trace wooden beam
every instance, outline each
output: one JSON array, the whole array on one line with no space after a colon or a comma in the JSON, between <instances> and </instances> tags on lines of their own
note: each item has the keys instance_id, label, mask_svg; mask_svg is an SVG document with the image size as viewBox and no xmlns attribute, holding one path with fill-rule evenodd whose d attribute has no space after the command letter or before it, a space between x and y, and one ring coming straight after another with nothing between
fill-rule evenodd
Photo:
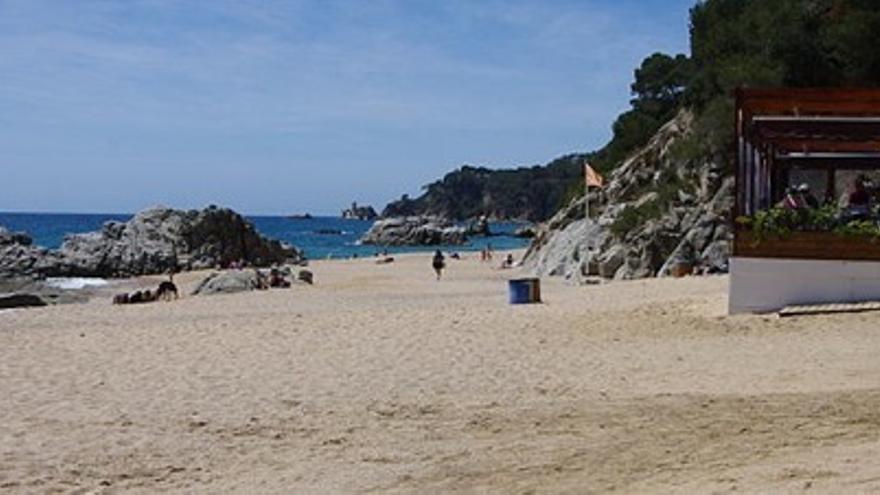
<instances>
[{"instance_id":1,"label":"wooden beam","mask_svg":"<svg viewBox=\"0 0 880 495\"><path fill-rule=\"evenodd\" d=\"M773 89L741 89L737 91L740 107L750 114L757 115L765 114L782 115L869 115L880 116L880 89L868 88L808 88L804 89L788 88L775 88Z\"/></svg>"},{"instance_id":2,"label":"wooden beam","mask_svg":"<svg viewBox=\"0 0 880 495\"><path fill-rule=\"evenodd\" d=\"M779 150L784 152L793 153L869 153L873 152L880 153L880 140L876 140L860 142L854 142L825 139L791 138L769 138L766 141L774 146Z\"/></svg>"},{"instance_id":3,"label":"wooden beam","mask_svg":"<svg viewBox=\"0 0 880 495\"><path fill-rule=\"evenodd\" d=\"M777 157L777 165L783 167L796 167L805 169L824 170L880 170L880 160L876 159L856 159L830 160L826 158L822 159L813 159L800 157L796 158Z\"/></svg>"}]
</instances>

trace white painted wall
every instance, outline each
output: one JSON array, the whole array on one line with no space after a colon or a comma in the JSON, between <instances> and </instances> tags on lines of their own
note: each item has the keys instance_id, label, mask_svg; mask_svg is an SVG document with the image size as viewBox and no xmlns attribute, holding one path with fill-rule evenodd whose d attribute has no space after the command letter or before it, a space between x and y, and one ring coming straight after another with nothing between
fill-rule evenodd
<instances>
[{"instance_id":1,"label":"white painted wall","mask_svg":"<svg viewBox=\"0 0 880 495\"><path fill-rule=\"evenodd\" d=\"M730 258L729 314L774 312L786 306L811 304L880 301L880 262L807 260L753 258Z\"/></svg>"}]
</instances>

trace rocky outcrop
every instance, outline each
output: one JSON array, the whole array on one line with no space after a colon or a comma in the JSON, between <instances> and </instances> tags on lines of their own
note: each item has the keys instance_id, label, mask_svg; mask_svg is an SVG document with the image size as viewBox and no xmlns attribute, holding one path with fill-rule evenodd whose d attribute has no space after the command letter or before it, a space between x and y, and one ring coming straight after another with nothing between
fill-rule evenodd
<instances>
[{"instance_id":1,"label":"rocky outcrop","mask_svg":"<svg viewBox=\"0 0 880 495\"><path fill-rule=\"evenodd\" d=\"M307 270L300 270L296 275L290 267L282 267L269 270L248 269L244 270L229 270L213 273L201 281L193 291L193 295L209 295L226 294L259 290L265 290L275 286L290 287L291 284L312 285L314 281L313 273ZM273 285L273 279L279 279L285 281L284 285Z\"/></svg>"},{"instance_id":2,"label":"rocky outcrop","mask_svg":"<svg viewBox=\"0 0 880 495\"><path fill-rule=\"evenodd\" d=\"M57 253L34 245L31 237L23 233L13 233L0 226L0 280L23 279L32 279L46 276L66 274L67 268L65 260Z\"/></svg>"},{"instance_id":3,"label":"rocky outcrop","mask_svg":"<svg viewBox=\"0 0 880 495\"><path fill-rule=\"evenodd\" d=\"M161 207L152 208L141 212L127 222L107 222L100 231L69 236L60 248L60 254L70 266L72 274L80 276L119 277L161 273L173 270L204 269L242 260L253 266L267 266L272 264L298 261L302 255L292 246L262 237L248 221L232 210L212 206L202 210L184 211Z\"/></svg>"},{"instance_id":4,"label":"rocky outcrop","mask_svg":"<svg viewBox=\"0 0 880 495\"><path fill-rule=\"evenodd\" d=\"M193 291L193 295L208 295L225 294L243 292L268 288L268 278L257 270L228 270L230 271L217 272L210 275L201 282Z\"/></svg>"},{"instance_id":5,"label":"rocky outcrop","mask_svg":"<svg viewBox=\"0 0 880 495\"><path fill-rule=\"evenodd\" d=\"M231 210L212 206L203 210L182 211L159 207L140 212L127 222L107 222L100 231L68 236L59 251L52 251L34 246L30 238L22 234L13 234L3 229L0 233L0 279L79 276L84 277L124 277L212 267L242 260L253 266L267 266L278 263L299 262L302 258L301 253L291 246L262 237L248 220Z\"/></svg>"},{"instance_id":6,"label":"rocky outcrop","mask_svg":"<svg viewBox=\"0 0 880 495\"><path fill-rule=\"evenodd\" d=\"M471 236L491 236L490 224L488 219L485 215L468 222L466 229L466 235Z\"/></svg>"},{"instance_id":7,"label":"rocky outcrop","mask_svg":"<svg viewBox=\"0 0 880 495\"><path fill-rule=\"evenodd\" d=\"M540 227L525 257L524 265L538 275L564 277L576 283L595 276L610 279L630 279L669 275L676 267L687 266L704 273L726 272L731 229L728 220L733 198L733 178L725 174L726 167L722 159L710 156L688 157L680 149L693 133L693 114L683 110L677 117L663 127L645 147L629 158L608 176L604 190L589 192L591 220L585 220L585 197L578 198Z\"/></svg>"},{"instance_id":8,"label":"rocky outcrop","mask_svg":"<svg viewBox=\"0 0 880 495\"><path fill-rule=\"evenodd\" d=\"M395 246L454 245L463 244L468 240L465 229L454 225L447 220L435 217L403 217L401 218L393 218L376 221L361 239L361 243L375 245Z\"/></svg>"}]
</instances>

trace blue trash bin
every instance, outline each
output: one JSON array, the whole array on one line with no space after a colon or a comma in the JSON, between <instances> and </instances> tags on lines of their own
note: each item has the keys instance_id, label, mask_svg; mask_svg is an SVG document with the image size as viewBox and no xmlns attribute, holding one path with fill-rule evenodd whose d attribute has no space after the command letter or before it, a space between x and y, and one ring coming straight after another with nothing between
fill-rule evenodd
<instances>
[{"instance_id":1,"label":"blue trash bin","mask_svg":"<svg viewBox=\"0 0 880 495\"><path fill-rule=\"evenodd\" d=\"M532 304L541 302L540 293L540 280L536 278L528 278L524 279L518 279L510 280L508 285L509 293L509 304Z\"/></svg>"}]
</instances>

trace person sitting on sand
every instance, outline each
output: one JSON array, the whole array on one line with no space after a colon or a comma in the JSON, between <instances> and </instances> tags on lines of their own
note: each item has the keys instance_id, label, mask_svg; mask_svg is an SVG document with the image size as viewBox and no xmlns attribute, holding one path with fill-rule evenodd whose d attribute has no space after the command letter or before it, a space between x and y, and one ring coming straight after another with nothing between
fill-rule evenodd
<instances>
[{"instance_id":1,"label":"person sitting on sand","mask_svg":"<svg viewBox=\"0 0 880 495\"><path fill-rule=\"evenodd\" d=\"M287 281L280 269L276 268L272 268L270 272L270 279L269 283L270 287L275 288L289 288L291 285L289 281Z\"/></svg>"},{"instance_id":2,"label":"person sitting on sand","mask_svg":"<svg viewBox=\"0 0 880 495\"><path fill-rule=\"evenodd\" d=\"M514 258L512 254L508 254L506 258L502 263L500 268L502 269L506 269L513 268L515 264Z\"/></svg>"},{"instance_id":3,"label":"person sitting on sand","mask_svg":"<svg viewBox=\"0 0 880 495\"><path fill-rule=\"evenodd\" d=\"M445 258L440 250L436 250L432 260L432 266L435 272L436 272L437 280L440 280L442 275L442 271L445 266Z\"/></svg>"}]
</instances>

